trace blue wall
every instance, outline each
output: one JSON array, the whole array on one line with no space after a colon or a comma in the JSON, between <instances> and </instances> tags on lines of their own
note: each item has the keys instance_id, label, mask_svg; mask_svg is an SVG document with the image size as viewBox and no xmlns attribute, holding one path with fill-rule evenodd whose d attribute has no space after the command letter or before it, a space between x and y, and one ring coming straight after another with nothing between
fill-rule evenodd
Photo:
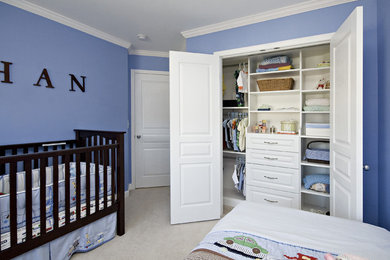
<instances>
[{"instance_id":1,"label":"blue wall","mask_svg":"<svg viewBox=\"0 0 390 260\"><path fill-rule=\"evenodd\" d=\"M387 14L390 9L390 1L386 0L378 0L378 36L379 84L380 88L379 93L379 128L380 134L379 136L380 140L379 151L379 170L381 173L379 179L379 206L380 204L379 213L379 221L380 225L385 227L390 231L390 187L389 189L390 181L390 139L388 131L390 128L390 50L390 16Z\"/></svg>"},{"instance_id":2,"label":"blue wall","mask_svg":"<svg viewBox=\"0 0 390 260\"><path fill-rule=\"evenodd\" d=\"M186 40L187 51L205 53L212 53L217 51L297 38L327 33L335 32L356 6L362 5L364 9L364 114L364 163L368 164L372 167L369 172L364 174L364 221L370 223L375 224L379 224L378 215L379 208L378 199L378 106L378 78L377 29L377 0L363 0L308 12L272 20L195 37ZM390 203L381 199L380 203L387 203L383 205L390 209ZM390 220L389 216L385 222L389 225ZM390 185L389 179L387 179L386 185ZM385 226L384 221L380 224Z\"/></svg>"},{"instance_id":3,"label":"blue wall","mask_svg":"<svg viewBox=\"0 0 390 260\"><path fill-rule=\"evenodd\" d=\"M129 80L130 84L129 85L129 106L128 110L131 111L131 98L130 94L131 94L130 88L131 80L131 72L129 72L133 69L142 70L165 71L169 71L169 58L159 57L146 56L138 55L128 55L128 60ZM131 138L129 138L129 144L128 146L130 152L131 150ZM128 117L130 124L131 122L131 113L129 113ZM130 157L129 157L131 161L131 155L129 152ZM129 131L131 131L131 127L130 126ZM132 180L130 179L130 182L132 182ZM130 177L131 178L131 174L130 173Z\"/></svg>"},{"instance_id":4,"label":"blue wall","mask_svg":"<svg viewBox=\"0 0 390 260\"><path fill-rule=\"evenodd\" d=\"M15 84L5 84L0 82L0 144L46 141L74 138L73 128L127 131L128 107L128 54L126 49L39 16L0 2L0 19L1 29L0 52L0 60L12 62L11 69L11 79ZM86 76L86 90L83 94L76 86L76 92L70 92L70 80L69 73ZM47 68L55 89L33 86L37 81L43 68ZM127 159L126 166L126 180L129 175L129 163ZM1 63L0 70L4 70ZM0 74L2 80L4 74Z\"/></svg>"}]
</instances>

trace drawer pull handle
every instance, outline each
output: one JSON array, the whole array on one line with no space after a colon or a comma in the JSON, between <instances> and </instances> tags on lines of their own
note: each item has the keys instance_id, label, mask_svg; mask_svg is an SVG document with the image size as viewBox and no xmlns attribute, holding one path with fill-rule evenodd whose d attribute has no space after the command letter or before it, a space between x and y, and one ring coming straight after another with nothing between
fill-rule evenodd
<instances>
[{"instance_id":1,"label":"drawer pull handle","mask_svg":"<svg viewBox=\"0 0 390 260\"><path fill-rule=\"evenodd\" d=\"M279 202L275 200L271 200L264 198L265 201L272 203L277 203Z\"/></svg>"},{"instance_id":2,"label":"drawer pull handle","mask_svg":"<svg viewBox=\"0 0 390 260\"><path fill-rule=\"evenodd\" d=\"M270 157L264 156L264 159L271 160L278 160L278 158L274 157Z\"/></svg>"},{"instance_id":3,"label":"drawer pull handle","mask_svg":"<svg viewBox=\"0 0 390 260\"><path fill-rule=\"evenodd\" d=\"M264 144L278 144L278 142L266 141L264 141Z\"/></svg>"},{"instance_id":4,"label":"drawer pull handle","mask_svg":"<svg viewBox=\"0 0 390 260\"><path fill-rule=\"evenodd\" d=\"M268 179L275 180L279 178L275 177L271 177L263 175L265 176L263 177Z\"/></svg>"}]
</instances>

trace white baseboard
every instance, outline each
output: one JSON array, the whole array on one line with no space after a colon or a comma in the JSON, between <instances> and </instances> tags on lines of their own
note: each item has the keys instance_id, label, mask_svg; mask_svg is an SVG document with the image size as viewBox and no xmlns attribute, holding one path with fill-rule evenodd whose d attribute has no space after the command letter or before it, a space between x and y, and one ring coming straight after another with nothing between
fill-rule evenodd
<instances>
[{"instance_id":1,"label":"white baseboard","mask_svg":"<svg viewBox=\"0 0 390 260\"><path fill-rule=\"evenodd\" d=\"M128 198L131 190L135 190L135 185L132 183L128 185L128 188L125 192L125 198Z\"/></svg>"}]
</instances>

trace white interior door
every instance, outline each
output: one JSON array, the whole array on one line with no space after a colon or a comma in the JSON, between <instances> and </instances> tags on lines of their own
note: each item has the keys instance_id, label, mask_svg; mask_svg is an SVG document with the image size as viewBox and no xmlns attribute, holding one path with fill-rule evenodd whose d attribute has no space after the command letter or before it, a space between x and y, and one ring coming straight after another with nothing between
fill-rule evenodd
<instances>
[{"instance_id":1,"label":"white interior door","mask_svg":"<svg viewBox=\"0 0 390 260\"><path fill-rule=\"evenodd\" d=\"M171 175L171 224L208 220L220 218L222 210L222 169L221 92L221 86L220 61L218 56L211 55L177 52L170 52L170 101Z\"/></svg>"},{"instance_id":2,"label":"white interior door","mask_svg":"<svg viewBox=\"0 0 390 260\"><path fill-rule=\"evenodd\" d=\"M134 75L135 113L135 133L134 137L135 145L134 155L135 173L135 180L136 188L143 187L169 186L170 178L170 174L169 129L169 77L168 72L135 71Z\"/></svg>"},{"instance_id":3,"label":"white interior door","mask_svg":"<svg viewBox=\"0 0 390 260\"><path fill-rule=\"evenodd\" d=\"M362 97L363 79L363 12L362 7L357 7L337 31L333 37L330 44L331 52L331 105L332 109L331 118L332 129L331 142L331 213L335 216L358 220L362 221L363 191L362 184L363 180L362 175L363 168L362 159L363 155L362 150L362 113L363 101Z\"/></svg>"}]
</instances>

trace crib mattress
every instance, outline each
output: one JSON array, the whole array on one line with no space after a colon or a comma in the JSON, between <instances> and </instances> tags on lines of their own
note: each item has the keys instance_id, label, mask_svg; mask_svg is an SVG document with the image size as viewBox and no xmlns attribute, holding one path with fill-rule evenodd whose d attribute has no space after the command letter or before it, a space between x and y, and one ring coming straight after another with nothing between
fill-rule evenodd
<instances>
[{"instance_id":1,"label":"crib mattress","mask_svg":"<svg viewBox=\"0 0 390 260\"><path fill-rule=\"evenodd\" d=\"M0 196L1 240L1 251L10 247L10 201L8 183L8 175L0 176L0 192L6 194ZM26 238L25 192L24 188L25 178L25 172L17 172L17 213L17 225L18 231L17 240L20 244ZM33 184L32 197L32 214L33 218L32 231L33 238L40 235L40 198L39 168L32 171ZM52 167L47 167L46 170L46 231L49 232L53 230L54 221L53 216L53 196ZM59 166L59 182L58 186L59 210L59 227L65 225L65 168L63 163ZM76 165L73 161L70 165L70 222L76 221ZM81 210L80 214L81 218L86 217L86 162L80 162L81 178L80 196L81 200ZM91 163L90 166L90 214L94 213L96 209L95 200L95 164ZM103 182L104 166L99 164L99 209L104 209L104 187ZM107 166L107 206L111 206L111 167Z\"/></svg>"}]
</instances>

